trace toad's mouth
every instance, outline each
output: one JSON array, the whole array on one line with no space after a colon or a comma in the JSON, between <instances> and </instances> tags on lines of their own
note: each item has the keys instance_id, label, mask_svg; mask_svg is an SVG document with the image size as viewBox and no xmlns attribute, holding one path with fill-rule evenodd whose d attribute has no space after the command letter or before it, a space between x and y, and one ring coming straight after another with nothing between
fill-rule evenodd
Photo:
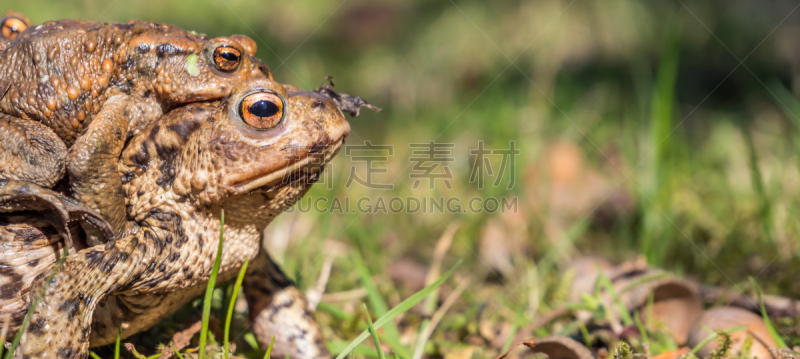
<instances>
[{"instance_id":1,"label":"toad's mouth","mask_svg":"<svg viewBox=\"0 0 800 359\"><path fill-rule=\"evenodd\" d=\"M240 185L235 185L234 188L240 193L250 192L259 189L264 189L268 190L274 187L291 182L306 169L314 169L312 164L315 160L313 156L308 156L304 159L293 163L281 170L273 172L266 176L262 177L256 179ZM317 166L320 167L320 172L322 166Z\"/></svg>"},{"instance_id":2,"label":"toad's mouth","mask_svg":"<svg viewBox=\"0 0 800 359\"><path fill-rule=\"evenodd\" d=\"M270 173L264 176L234 184L233 187L237 193L247 193L258 190L262 190L267 192L271 192L284 185L299 184L311 185L318 179L325 166L338 152L344 142L344 137L335 145L331 146L326 150L316 153L309 153L301 160L294 162L279 170Z\"/></svg>"}]
</instances>

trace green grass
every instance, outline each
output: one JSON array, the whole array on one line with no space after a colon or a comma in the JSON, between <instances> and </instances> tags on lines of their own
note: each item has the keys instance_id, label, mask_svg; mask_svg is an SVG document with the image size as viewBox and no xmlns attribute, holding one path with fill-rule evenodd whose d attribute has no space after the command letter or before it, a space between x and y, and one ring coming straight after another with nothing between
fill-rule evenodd
<instances>
[{"instance_id":1,"label":"green grass","mask_svg":"<svg viewBox=\"0 0 800 359\"><path fill-rule=\"evenodd\" d=\"M169 344L175 354L178 359L183 359L183 357L179 350L178 349L173 346L175 345Z\"/></svg>"},{"instance_id":2,"label":"green grass","mask_svg":"<svg viewBox=\"0 0 800 359\"><path fill-rule=\"evenodd\" d=\"M368 330L373 340L376 350L379 359L385 359L385 355L381 346L377 331L375 328L366 305L367 304L362 304L364 309L364 314L365 314L368 326Z\"/></svg>"},{"instance_id":3,"label":"green grass","mask_svg":"<svg viewBox=\"0 0 800 359\"><path fill-rule=\"evenodd\" d=\"M747 329L746 325L742 326L731 328L724 330L719 330L710 335L701 341L694 347L692 348L691 353L696 355L705 345L714 340L723 337L726 341L730 338L720 334L725 334L725 335L733 333L739 331Z\"/></svg>"},{"instance_id":4,"label":"green grass","mask_svg":"<svg viewBox=\"0 0 800 359\"><path fill-rule=\"evenodd\" d=\"M389 310L381 295L372 280L372 276L357 251L353 251L352 258L360 277L362 283L367 292L367 296L370 303L373 307L377 315L382 316L386 315ZM393 349L403 358L409 358L409 354L403 347L398 345L400 336L399 331L394 323L389 321L384 328L388 342L393 343Z\"/></svg>"},{"instance_id":5,"label":"green grass","mask_svg":"<svg viewBox=\"0 0 800 359\"><path fill-rule=\"evenodd\" d=\"M122 328L119 328L117 338L115 343L114 358L114 359L118 359L120 358L121 338Z\"/></svg>"},{"instance_id":6,"label":"green grass","mask_svg":"<svg viewBox=\"0 0 800 359\"><path fill-rule=\"evenodd\" d=\"M273 348L275 340L275 339L274 335L273 338L271 340L270 344L267 349L263 357L264 359L268 359L269 358Z\"/></svg>"},{"instance_id":7,"label":"green grass","mask_svg":"<svg viewBox=\"0 0 800 359\"><path fill-rule=\"evenodd\" d=\"M208 328L212 303L212 297L215 287L221 261L223 254L224 235L225 215L224 208L220 215L220 232L217 252L210 277L208 283L203 303L202 319L202 323L200 332L199 351L198 355L199 359L204 359L206 354L206 345L208 334Z\"/></svg>"},{"instance_id":8,"label":"green grass","mask_svg":"<svg viewBox=\"0 0 800 359\"><path fill-rule=\"evenodd\" d=\"M354 340L338 355L337 359L344 358L349 354L368 336L372 336L380 359L384 359L384 355L381 349L377 328L393 324L392 319L409 310L441 286L454 272L461 262L459 262L434 282L405 300L391 310L387 309L377 321L373 323L364 304L364 308L367 319L367 330ZM213 302L212 297L215 287L220 264L224 239L224 211L221 211L221 227L218 251L207 288L203 303L203 320L200 332L200 345L198 349L198 357L203 358L206 348L206 338L211 335L210 339L214 342L213 333L209 333L208 326ZM229 357L228 346L231 323L234 313L234 303L239 292L248 264L246 260L241 269L234 285L232 297L228 308L224 330L223 349L225 357ZM120 337L118 336L115 348L115 358L119 358ZM275 338L273 338L265 354L265 359L271 353ZM406 354L405 349L399 346L392 349ZM177 356L182 359L182 356L176 348L170 344ZM367 274L365 278L370 281L368 273L364 267L361 275ZM356 259L357 265L364 266L360 258ZM396 356L400 354L395 352Z\"/></svg>"},{"instance_id":9,"label":"green grass","mask_svg":"<svg viewBox=\"0 0 800 359\"><path fill-rule=\"evenodd\" d=\"M313 198L444 197L452 198L519 197L518 213L285 213L267 228L267 247L302 291L315 287L325 256L340 250L326 288L326 294L359 293L348 300L323 301L315 311L330 348L360 357L375 357L372 347L347 345L370 337L359 303L369 303L381 343L400 358L445 356L478 348L488 358L508 345L508 335L569 301L568 261L582 254L602 255L618 263L644 254L649 264L712 285L743 289L754 276L765 293L800 298L796 275L800 268L800 105L795 61L787 44L798 43L795 14L778 26L791 9L776 3L773 11L718 0L690 3L624 0L544 1L342 2L299 0L294 2L143 0L136 7L92 1L76 3L34 0L13 4L37 22L62 17L125 21L135 18L167 22L214 37L242 33L258 42L258 56L269 65L278 81L313 90L326 75L334 75L337 90L362 97L384 108L380 114L365 112L351 123L348 146L366 141L394 146L394 155L375 166L391 171L375 175L376 181L395 184L391 191L345 185L353 165L363 178L365 167L341 151L327 170L332 174L306 195ZM469 277L471 285L428 338L419 339L433 305L412 306L381 326L380 319L424 287L396 273L399 263L415 263L413 269L429 269L437 239L454 220L464 223L444 260L446 267L463 260L457 276ZM208 310L222 318L239 355L256 358L264 355L247 326L246 313L228 314L234 299L196 301L148 332L131 339L146 353L155 353L188 318ZM456 144L451 154L452 191L438 181L435 189L412 189L409 144L433 140ZM487 178L487 189L468 182L478 141L493 149L506 149L512 139L521 152L515 159L514 188L492 187L495 176ZM644 340L650 342L653 355L677 347L658 326L638 321L635 313L620 318L647 335L625 338L638 353ZM563 334L594 337L593 327L566 317L535 330L534 335ZM790 348L800 344L797 318L769 318L777 336ZM608 310L591 294L572 307L590 310L595 320L607 318ZM728 49L741 59L756 48L742 67ZM503 232L486 239L491 224ZM498 172L501 159L492 156L490 162ZM113 349L96 349L107 358Z\"/></svg>"},{"instance_id":10,"label":"green grass","mask_svg":"<svg viewBox=\"0 0 800 359\"><path fill-rule=\"evenodd\" d=\"M755 279L751 277L750 280L756 291L761 310L762 317L770 335L777 345L777 349L787 348L787 345L775 328L766 311L763 299L761 290L758 284Z\"/></svg>"},{"instance_id":11,"label":"green grass","mask_svg":"<svg viewBox=\"0 0 800 359\"><path fill-rule=\"evenodd\" d=\"M236 279L227 314L225 323L223 344L224 356L225 359L228 359L230 355L229 340L229 336L231 324L231 321L233 317L235 304L246 272L249 264L249 258L245 260ZM274 344L274 337L273 342Z\"/></svg>"},{"instance_id":12,"label":"green grass","mask_svg":"<svg viewBox=\"0 0 800 359\"><path fill-rule=\"evenodd\" d=\"M460 262L455 265L455 266L445 273L437 280L430 285L421 290L405 300L387 312L375 321L374 326L376 328L380 328L387 323L391 322L393 318L402 313L407 311L421 301L445 282L453 273L460 264ZM365 330L345 348L339 354L335 359L343 359L354 349L370 335L369 330Z\"/></svg>"}]
</instances>

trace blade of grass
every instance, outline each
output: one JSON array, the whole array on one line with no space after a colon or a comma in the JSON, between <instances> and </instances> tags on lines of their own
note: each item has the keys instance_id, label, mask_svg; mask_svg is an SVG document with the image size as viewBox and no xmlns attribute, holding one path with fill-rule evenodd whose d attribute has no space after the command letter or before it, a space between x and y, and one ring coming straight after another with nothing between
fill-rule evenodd
<instances>
[{"instance_id":1,"label":"blade of grass","mask_svg":"<svg viewBox=\"0 0 800 359\"><path fill-rule=\"evenodd\" d=\"M579 329L580 329L583 340L584 345L588 348L592 348L591 338L590 334L586 326L583 322L579 322Z\"/></svg>"},{"instance_id":2,"label":"blade of grass","mask_svg":"<svg viewBox=\"0 0 800 359\"><path fill-rule=\"evenodd\" d=\"M453 305L467 287L469 283L469 279L464 279L453 292L449 294L439 309L434 312L429 321L422 327L412 359L421 359L423 355L427 343L429 339L449 308ZM509 337L513 337L515 333L513 330Z\"/></svg>"},{"instance_id":3,"label":"blade of grass","mask_svg":"<svg viewBox=\"0 0 800 359\"><path fill-rule=\"evenodd\" d=\"M267 349L263 358L265 359L269 359L272 350L275 342L275 336L273 336L271 340L270 344Z\"/></svg>"},{"instance_id":4,"label":"blade of grass","mask_svg":"<svg viewBox=\"0 0 800 359\"><path fill-rule=\"evenodd\" d=\"M247 258L244 263L236 280L231 297L226 319L224 330L223 344L224 348L224 358L228 359L230 355L229 342L229 335L231 322L234 308L237 297L242 285L243 279L247 269L249 262L249 258Z\"/></svg>"},{"instance_id":5,"label":"blade of grass","mask_svg":"<svg viewBox=\"0 0 800 359\"><path fill-rule=\"evenodd\" d=\"M776 105L782 109L784 114L794 126L795 130L793 134L789 137L796 153L800 155L800 140L797 135L800 131L800 107L800 103L788 89L776 79L773 79L769 81L768 91L773 99ZM796 158L800 158L800 156L796 156Z\"/></svg>"},{"instance_id":6,"label":"blade of grass","mask_svg":"<svg viewBox=\"0 0 800 359\"><path fill-rule=\"evenodd\" d=\"M460 259L453 267L435 282L416 293L402 302L375 321L375 328L379 328L388 322L398 315L408 310L421 301L449 278L462 262ZM364 331L343 350L335 359L343 359L354 350L353 349L366 339L369 335L369 331Z\"/></svg>"},{"instance_id":7,"label":"blade of grass","mask_svg":"<svg viewBox=\"0 0 800 359\"><path fill-rule=\"evenodd\" d=\"M252 332L248 332L243 335L243 337L244 341L252 348L256 350L260 351L260 347L253 333Z\"/></svg>"},{"instance_id":8,"label":"blade of grass","mask_svg":"<svg viewBox=\"0 0 800 359\"><path fill-rule=\"evenodd\" d=\"M215 286L216 279L218 274L222 255L224 238L224 225L225 221L224 208L221 212L221 216L220 235L218 245L217 254L208 283L204 299L202 318L202 324L200 334L200 340L198 358L205 359L206 345L208 333L208 329L213 293Z\"/></svg>"},{"instance_id":9,"label":"blade of grass","mask_svg":"<svg viewBox=\"0 0 800 359\"><path fill-rule=\"evenodd\" d=\"M184 359L182 355L179 352L174 346L171 342L170 344L169 344L171 348L172 348L174 353L176 354L179 359Z\"/></svg>"},{"instance_id":10,"label":"blade of grass","mask_svg":"<svg viewBox=\"0 0 800 359\"><path fill-rule=\"evenodd\" d=\"M357 270L367 292L367 297L374 310L377 315L384 315L388 312L388 308L371 278L371 274L362 259L357 249L353 253L354 261ZM394 322L390 322L384 329L385 337L388 340L383 340L394 352L404 359L409 358L410 355L405 347L400 344L400 334Z\"/></svg>"},{"instance_id":11,"label":"blade of grass","mask_svg":"<svg viewBox=\"0 0 800 359\"><path fill-rule=\"evenodd\" d=\"M779 349L786 348L787 344L783 340L771 322L767 314L762 295L760 288L754 278L750 276L750 280L756 290L761 310L761 313L766 326L771 336L774 340Z\"/></svg>"},{"instance_id":12,"label":"blade of grass","mask_svg":"<svg viewBox=\"0 0 800 359\"><path fill-rule=\"evenodd\" d=\"M650 171L647 175L650 180L644 183L650 183L643 191L640 200L643 206L643 213L641 242L641 249L650 264L659 264L663 261L664 251L660 250L671 242L667 240L662 240L665 236L663 216L659 208L665 198L671 198L669 181L671 177L670 160L674 154L675 138L673 121L675 104L675 89L679 65L680 26L674 21L668 21L662 36L662 49L651 100L650 129L650 142L652 157Z\"/></svg>"},{"instance_id":13,"label":"blade of grass","mask_svg":"<svg viewBox=\"0 0 800 359\"><path fill-rule=\"evenodd\" d=\"M348 358L352 357L365 358L377 358L377 354L372 348L368 348L360 346L357 346L348 356ZM335 355L338 354L341 349L348 345L347 341L334 340L326 342L326 345L329 351ZM362 322L364 325L366 328L366 324Z\"/></svg>"},{"instance_id":14,"label":"blade of grass","mask_svg":"<svg viewBox=\"0 0 800 359\"><path fill-rule=\"evenodd\" d=\"M325 302L320 302L317 308L318 310L326 312L335 318L339 320L345 321L349 321L353 319L353 315L337 307Z\"/></svg>"},{"instance_id":15,"label":"blade of grass","mask_svg":"<svg viewBox=\"0 0 800 359\"><path fill-rule=\"evenodd\" d=\"M364 309L368 326L368 330L371 335L373 339L376 350L378 354L378 359L386 359L376 331L368 311L366 304L361 303Z\"/></svg>"},{"instance_id":16,"label":"blade of grass","mask_svg":"<svg viewBox=\"0 0 800 359\"><path fill-rule=\"evenodd\" d=\"M771 242L773 241L771 225L772 224L771 201L768 195L764 182L764 177L759 166L759 159L757 154L752 136L752 131L747 124L740 124L742 134L746 145L748 156L748 162L750 170L751 181L754 192L757 194L761 207L759 212L762 234L764 238Z\"/></svg>"},{"instance_id":17,"label":"blade of grass","mask_svg":"<svg viewBox=\"0 0 800 359\"><path fill-rule=\"evenodd\" d=\"M367 297L376 315L383 316L388 312L388 308L371 278L371 274L365 264L358 250L354 250L352 255L354 264L362 282L367 292ZM389 322L384 329L386 334L395 341L399 341L399 331L397 327L393 322Z\"/></svg>"},{"instance_id":18,"label":"blade of grass","mask_svg":"<svg viewBox=\"0 0 800 359\"><path fill-rule=\"evenodd\" d=\"M460 227L460 223L456 221L450 224L440 238L437 243L434 251L432 263L425 280L425 285L428 285L437 279L441 271L442 263L447 252L451 246L456 232ZM420 325L419 333L416 345L411 358L414 359L421 359L423 355L426 344L431 334L432 322L430 316L436 311L438 303L438 291L434 291L428 296L423 304L423 312L425 317Z\"/></svg>"},{"instance_id":19,"label":"blade of grass","mask_svg":"<svg viewBox=\"0 0 800 359\"><path fill-rule=\"evenodd\" d=\"M10 359L19 344L22 335L26 330L30 322L33 312L44 293L46 288L49 286L55 276L58 272L68 256L68 250L65 246L63 253L63 256L56 263L52 271L37 295L33 300L16 335L14 337L11 346L3 359ZM0 347L4 347L2 344Z\"/></svg>"},{"instance_id":20,"label":"blade of grass","mask_svg":"<svg viewBox=\"0 0 800 359\"><path fill-rule=\"evenodd\" d=\"M117 339L115 345L114 359L119 359L120 357L121 336L121 332L122 328L119 328L118 330L118 334Z\"/></svg>"},{"instance_id":21,"label":"blade of grass","mask_svg":"<svg viewBox=\"0 0 800 359\"><path fill-rule=\"evenodd\" d=\"M640 332L642 339L643 342L649 342L648 334L647 333L646 329L642 323L640 316L638 311L634 313L634 321Z\"/></svg>"},{"instance_id":22,"label":"blade of grass","mask_svg":"<svg viewBox=\"0 0 800 359\"><path fill-rule=\"evenodd\" d=\"M337 319L346 322L350 322L358 319L356 316L346 312L339 308L323 302L320 302L318 306L318 310L324 311L328 313ZM399 342L392 342L385 334L378 332L379 338L393 350L397 347L403 347ZM366 325L362 322L358 322L357 325L360 328L365 328L366 330ZM356 354L362 354L361 352Z\"/></svg>"},{"instance_id":23,"label":"blade of grass","mask_svg":"<svg viewBox=\"0 0 800 359\"><path fill-rule=\"evenodd\" d=\"M101 358L95 353L91 351L89 351L89 355L94 359L103 359Z\"/></svg>"},{"instance_id":24,"label":"blade of grass","mask_svg":"<svg viewBox=\"0 0 800 359\"><path fill-rule=\"evenodd\" d=\"M643 284L669 277L671 273L655 273L642 275L641 277L637 278L630 283L625 285L618 293L620 294L624 294Z\"/></svg>"},{"instance_id":25,"label":"blade of grass","mask_svg":"<svg viewBox=\"0 0 800 359\"><path fill-rule=\"evenodd\" d=\"M627 308L621 300L621 298L608 277L601 272L598 278L611 296L613 301L617 305L620 316L626 326L633 325L633 321Z\"/></svg>"}]
</instances>

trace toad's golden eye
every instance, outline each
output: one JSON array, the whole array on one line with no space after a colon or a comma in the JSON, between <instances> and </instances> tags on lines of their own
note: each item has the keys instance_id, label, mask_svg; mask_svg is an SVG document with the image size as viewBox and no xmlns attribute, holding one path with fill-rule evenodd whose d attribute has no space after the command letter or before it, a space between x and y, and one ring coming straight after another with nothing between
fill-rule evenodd
<instances>
[{"instance_id":1,"label":"toad's golden eye","mask_svg":"<svg viewBox=\"0 0 800 359\"><path fill-rule=\"evenodd\" d=\"M0 28L4 37L9 40L13 40L20 32L24 31L27 27L24 21L20 19L12 17L4 19Z\"/></svg>"},{"instance_id":2,"label":"toad's golden eye","mask_svg":"<svg viewBox=\"0 0 800 359\"><path fill-rule=\"evenodd\" d=\"M233 71L237 69L239 65L241 57L241 52L237 49L233 47L227 46L220 46L214 50L213 57L213 62L217 68L223 71L229 72Z\"/></svg>"},{"instance_id":3,"label":"toad's golden eye","mask_svg":"<svg viewBox=\"0 0 800 359\"><path fill-rule=\"evenodd\" d=\"M284 105L282 99L276 94L269 92L257 92L247 96L242 100L239 108L240 116L247 125L259 130L264 130L272 128L278 125L282 120L284 113Z\"/></svg>"}]
</instances>

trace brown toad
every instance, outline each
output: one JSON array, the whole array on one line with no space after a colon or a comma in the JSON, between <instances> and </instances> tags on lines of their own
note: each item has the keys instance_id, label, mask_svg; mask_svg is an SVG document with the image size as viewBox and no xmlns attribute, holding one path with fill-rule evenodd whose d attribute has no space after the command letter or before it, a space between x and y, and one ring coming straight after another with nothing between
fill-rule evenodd
<instances>
[{"instance_id":1,"label":"brown toad","mask_svg":"<svg viewBox=\"0 0 800 359\"><path fill-rule=\"evenodd\" d=\"M306 192L319 177L324 165L337 153L350 129L336 102L324 94L301 90L266 79L252 79L235 86L229 97L217 102L192 104L171 111L132 138L124 149L119 167L123 177L128 232L109 246L99 245L78 251L72 249L33 313L18 354L29 358L86 357L89 345L101 345L115 341L120 327L124 338L153 325L204 290L214 262L219 239L221 211L225 211L225 240L219 280L233 278L246 258L252 260L243 286L259 341L264 345L277 334L276 346L295 358L327 357L320 333L302 296L270 258L261 241L262 230L272 219ZM47 271L61 254L56 233L43 233L45 226L28 224L25 243L30 246L22 250L12 246L21 242L19 231L3 237L0 253L0 312L12 316L12 332L18 329L28 296L45 283ZM7 295L3 291L8 283L18 283ZM38 276L27 275L28 266L38 269ZM18 181L4 180L0 187L12 185Z\"/></svg>"},{"instance_id":2,"label":"brown toad","mask_svg":"<svg viewBox=\"0 0 800 359\"><path fill-rule=\"evenodd\" d=\"M122 23L105 23L74 20L61 20L30 27L25 30L2 28L4 37L12 39L0 54L0 88L4 95L0 101L0 178L19 180L50 188L68 171L73 196L108 220L118 234L125 222L120 181L115 164L126 141L171 108L187 103L218 99L228 95L233 85L250 78L273 78L268 68L254 56L257 47L252 40L243 36L224 37L212 39L170 25L141 21ZM10 25L19 23L19 18L10 18Z\"/></svg>"}]
</instances>

